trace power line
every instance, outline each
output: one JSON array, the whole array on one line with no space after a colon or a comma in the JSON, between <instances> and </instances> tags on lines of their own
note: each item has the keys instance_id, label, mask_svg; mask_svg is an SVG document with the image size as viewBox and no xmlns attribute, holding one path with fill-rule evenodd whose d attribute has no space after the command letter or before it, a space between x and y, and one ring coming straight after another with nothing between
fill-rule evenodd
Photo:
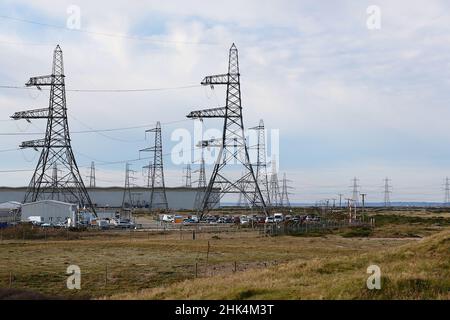
<instances>
[{"instance_id":1,"label":"power line","mask_svg":"<svg viewBox=\"0 0 450 320\"><path fill-rule=\"evenodd\" d=\"M66 26L54 25L36 21L20 18L3 15L0 15L0 18L17 22L25 23L29 24L38 25L44 27L57 29L65 31L69 31L79 33L84 33L88 34L127 39L132 40L139 40L149 42L165 44L175 44L194 45L198 45L215 46L222 45L218 43L198 42L183 41L169 40L160 40L146 37L124 34L113 33L101 32L85 29L75 29L67 28Z\"/></svg>"},{"instance_id":2,"label":"power line","mask_svg":"<svg viewBox=\"0 0 450 320\"><path fill-rule=\"evenodd\" d=\"M196 85L192 84L194 85L190 85L171 87L147 88L139 88L117 89L69 89L71 88L66 89L66 92L74 92L97 93L117 93L150 92L161 91L178 90L194 88L200 87L200 85ZM0 89L8 89L29 90L33 90L36 88L27 87L23 86L7 85L0 85ZM41 89L39 90L50 90L48 89Z\"/></svg>"}]
</instances>

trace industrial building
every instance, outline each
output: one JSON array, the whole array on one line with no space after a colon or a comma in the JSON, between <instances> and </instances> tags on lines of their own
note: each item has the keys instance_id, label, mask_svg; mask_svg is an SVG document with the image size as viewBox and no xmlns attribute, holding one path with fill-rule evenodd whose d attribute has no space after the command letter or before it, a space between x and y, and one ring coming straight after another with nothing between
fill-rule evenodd
<instances>
[{"instance_id":1,"label":"industrial building","mask_svg":"<svg viewBox=\"0 0 450 320\"><path fill-rule=\"evenodd\" d=\"M27 221L29 217L42 217L42 222L51 224L64 223L68 221L69 219L75 223L78 209L78 205L76 204L67 203L53 200L44 200L30 203L22 204L21 211L21 221Z\"/></svg>"},{"instance_id":2,"label":"industrial building","mask_svg":"<svg viewBox=\"0 0 450 320\"><path fill-rule=\"evenodd\" d=\"M121 208L122 205L124 189L121 187L98 187L94 188L86 188L94 205L98 207ZM170 188L166 187L166 191L169 208L175 210L192 210L194 207L195 198L198 190L197 188L184 188L186 187ZM0 187L0 203L11 201L23 202L27 188L23 187L13 188L15 187ZM151 190L148 188L131 188L131 194L134 207L140 207L145 208L149 203Z\"/></svg>"}]
</instances>

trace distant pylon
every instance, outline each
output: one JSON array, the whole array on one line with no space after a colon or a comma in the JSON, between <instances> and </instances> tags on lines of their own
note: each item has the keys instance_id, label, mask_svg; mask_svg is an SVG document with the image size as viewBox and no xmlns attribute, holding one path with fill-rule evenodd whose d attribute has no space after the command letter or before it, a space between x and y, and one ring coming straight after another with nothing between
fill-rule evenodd
<instances>
[{"instance_id":1,"label":"distant pylon","mask_svg":"<svg viewBox=\"0 0 450 320\"><path fill-rule=\"evenodd\" d=\"M152 173L151 186L150 207L149 205L150 210L168 210L168 203L166 194L164 177L163 160L162 136L161 131L161 125L159 121L158 121L156 126L157 127L146 131L147 132L155 133L154 147L152 147L141 150L141 152L153 152L154 156L153 155Z\"/></svg>"},{"instance_id":2,"label":"distant pylon","mask_svg":"<svg viewBox=\"0 0 450 320\"><path fill-rule=\"evenodd\" d=\"M125 169L125 180L123 198L122 205L122 209L129 209L133 208L133 200L131 192L131 189L132 185L131 180L132 180L136 179L131 174L135 172L131 169L131 167L129 163L127 163Z\"/></svg>"},{"instance_id":3,"label":"distant pylon","mask_svg":"<svg viewBox=\"0 0 450 320\"><path fill-rule=\"evenodd\" d=\"M52 172L52 185L54 192L56 196L57 197L53 200L60 200L60 197L58 191L57 193L58 185L58 167L56 161L53 165Z\"/></svg>"},{"instance_id":4,"label":"distant pylon","mask_svg":"<svg viewBox=\"0 0 450 320\"><path fill-rule=\"evenodd\" d=\"M280 203L281 207L288 208L292 207L290 203L288 190L290 188L287 183L288 183L288 181L286 177L286 173L283 174L282 186L282 190L280 198Z\"/></svg>"},{"instance_id":5,"label":"distant pylon","mask_svg":"<svg viewBox=\"0 0 450 320\"><path fill-rule=\"evenodd\" d=\"M202 147L201 154L200 167L198 171L199 175L199 177L197 181L197 188L198 188L195 199L194 204L194 209L198 211L199 213L202 209L202 203L207 186L206 177L206 173L204 155L204 151Z\"/></svg>"},{"instance_id":6,"label":"distant pylon","mask_svg":"<svg viewBox=\"0 0 450 320\"><path fill-rule=\"evenodd\" d=\"M184 183L184 187L188 188L192 188L192 176L191 165L189 164L187 164L184 170L183 181Z\"/></svg>"},{"instance_id":7,"label":"distant pylon","mask_svg":"<svg viewBox=\"0 0 450 320\"><path fill-rule=\"evenodd\" d=\"M147 179L146 184L147 188L151 188L152 174L153 170L153 166L151 161L150 160L149 165L142 167L147 170Z\"/></svg>"},{"instance_id":8,"label":"distant pylon","mask_svg":"<svg viewBox=\"0 0 450 320\"><path fill-rule=\"evenodd\" d=\"M446 177L445 182L445 195L444 206L449 206L450 202L450 181L448 177Z\"/></svg>"},{"instance_id":9,"label":"distant pylon","mask_svg":"<svg viewBox=\"0 0 450 320\"><path fill-rule=\"evenodd\" d=\"M280 191L279 182L276 164L276 160L272 158L271 165L271 169L270 190L271 207L276 207L280 206L281 202L280 195L281 197Z\"/></svg>"},{"instance_id":10,"label":"distant pylon","mask_svg":"<svg viewBox=\"0 0 450 320\"><path fill-rule=\"evenodd\" d=\"M391 187L389 184L390 179L389 178L385 178L384 181L384 206L385 208L389 208L391 206L390 195L391 191Z\"/></svg>"},{"instance_id":11,"label":"distant pylon","mask_svg":"<svg viewBox=\"0 0 450 320\"><path fill-rule=\"evenodd\" d=\"M352 189L353 187L352 194L352 199L355 205L358 206L359 204L359 189L358 180L356 177L352 180L353 182Z\"/></svg>"},{"instance_id":12,"label":"distant pylon","mask_svg":"<svg viewBox=\"0 0 450 320\"><path fill-rule=\"evenodd\" d=\"M256 130L258 136L257 145L257 149L256 172L256 179L262 194L265 199L267 207L271 205L271 202L269 188L269 184L267 172L266 149L266 142L264 121L261 119L258 126L250 129L251 130ZM257 192L255 192L255 196L257 196Z\"/></svg>"},{"instance_id":13,"label":"distant pylon","mask_svg":"<svg viewBox=\"0 0 450 320\"><path fill-rule=\"evenodd\" d=\"M248 205L248 203L242 193L240 193L239 196L237 206L240 207L247 207ZM241 173L241 176L245 175L243 174L245 173ZM243 184L241 187L244 188Z\"/></svg>"},{"instance_id":14,"label":"distant pylon","mask_svg":"<svg viewBox=\"0 0 450 320\"><path fill-rule=\"evenodd\" d=\"M95 188L96 186L96 174L95 163L92 161L91 163L89 179L89 188Z\"/></svg>"},{"instance_id":15,"label":"distant pylon","mask_svg":"<svg viewBox=\"0 0 450 320\"><path fill-rule=\"evenodd\" d=\"M227 194L243 194L252 207L257 207L267 215L266 204L260 190L250 160L244 130L242 110L240 82L240 74L238 56L238 51L234 43L230 48L229 55L228 72L225 74L209 76L202 81L202 85L212 86L217 85L227 85L226 107L194 111L186 117L193 119L216 118L220 118L224 119L222 138L210 143L209 147L216 147L220 148L217 158L202 204L202 216L219 204L220 198ZM238 168L244 170L244 176L236 178L234 174ZM233 170L225 170L233 166ZM240 168L234 165L238 164Z\"/></svg>"},{"instance_id":16,"label":"distant pylon","mask_svg":"<svg viewBox=\"0 0 450 320\"><path fill-rule=\"evenodd\" d=\"M54 51L53 58L52 74L47 76L31 77L26 86L34 86L38 88L45 87L50 87L50 99L48 108L17 112L10 118L17 120L22 119L29 121L33 119L47 119L47 126L45 138L43 139L22 142L20 148L43 148L39 160L24 199L24 203L48 199L59 199L66 202L78 204L81 208L85 207L91 209L96 217L95 208L94 208L81 176L72 150L67 117L67 110L65 88L65 80L62 49L58 45ZM52 170L56 164L59 172L56 185L53 180Z\"/></svg>"}]
</instances>

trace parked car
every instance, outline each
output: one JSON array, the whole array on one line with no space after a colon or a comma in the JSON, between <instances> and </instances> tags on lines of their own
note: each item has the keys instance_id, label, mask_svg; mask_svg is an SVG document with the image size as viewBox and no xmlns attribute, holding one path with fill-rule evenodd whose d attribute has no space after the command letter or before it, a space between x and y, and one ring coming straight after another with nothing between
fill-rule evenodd
<instances>
[{"instance_id":1,"label":"parked car","mask_svg":"<svg viewBox=\"0 0 450 320\"><path fill-rule=\"evenodd\" d=\"M274 213L273 218L274 218L274 222L276 223L280 223L284 221L284 217L282 213Z\"/></svg>"},{"instance_id":2,"label":"parked car","mask_svg":"<svg viewBox=\"0 0 450 320\"><path fill-rule=\"evenodd\" d=\"M249 224L250 221L248 217L244 215L243 214L240 218L240 224L243 225Z\"/></svg>"},{"instance_id":3,"label":"parked car","mask_svg":"<svg viewBox=\"0 0 450 320\"><path fill-rule=\"evenodd\" d=\"M265 218L265 223L270 224L270 223L274 223L275 221L274 222L274 217L269 216Z\"/></svg>"},{"instance_id":4,"label":"parked car","mask_svg":"<svg viewBox=\"0 0 450 320\"><path fill-rule=\"evenodd\" d=\"M135 228L134 223L129 220L118 220L115 227L123 229L128 229Z\"/></svg>"},{"instance_id":5,"label":"parked car","mask_svg":"<svg viewBox=\"0 0 450 320\"><path fill-rule=\"evenodd\" d=\"M206 222L210 224L214 224L217 223L217 218L213 216L209 216L206 218Z\"/></svg>"},{"instance_id":6,"label":"parked car","mask_svg":"<svg viewBox=\"0 0 450 320\"><path fill-rule=\"evenodd\" d=\"M226 218L224 217L220 217L217 221L217 223L224 224L222 223L226 223Z\"/></svg>"}]
</instances>

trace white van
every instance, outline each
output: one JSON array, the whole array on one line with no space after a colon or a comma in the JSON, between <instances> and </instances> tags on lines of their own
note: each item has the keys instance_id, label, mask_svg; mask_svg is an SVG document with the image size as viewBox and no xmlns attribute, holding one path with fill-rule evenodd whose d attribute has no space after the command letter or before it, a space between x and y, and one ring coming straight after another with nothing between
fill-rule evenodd
<instances>
[{"instance_id":1,"label":"white van","mask_svg":"<svg viewBox=\"0 0 450 320\"><path fill-rule=\"evenodd\" d=\"M164 214L161 219L163 222L167 222L170 223L174 222L174 218L175 219L173 215Z\"/></svg>"},{"instance_id":2,"label":"white van","mask_svg":"<svg viewBox=\"0 0 450 320\"><path fill-rule=\"evenodd\" d=\"M41 216L30 216L26 219L30 222L35 225L40 225L44 223L44 218Z\"/></svg>"}]
</instances>

